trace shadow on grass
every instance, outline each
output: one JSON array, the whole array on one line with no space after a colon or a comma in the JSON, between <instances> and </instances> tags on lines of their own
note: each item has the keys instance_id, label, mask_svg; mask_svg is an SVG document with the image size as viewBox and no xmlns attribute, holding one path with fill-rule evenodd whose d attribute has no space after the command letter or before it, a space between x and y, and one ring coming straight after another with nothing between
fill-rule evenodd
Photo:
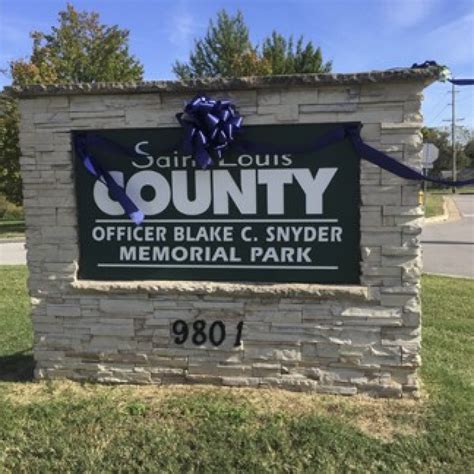
<instances>
[{"instance_id":1,"label":"shadow on grass","mask_svg":"<svg viewBox=\"0 0 474 474\"><path fill-rule=\"evenodd\" d=\"M31 381L33 380L34 368L35 365L33 356L29 350L23 351L8 355L0 356L0 382L20 382Z\"/></svg>"}]
</instances>

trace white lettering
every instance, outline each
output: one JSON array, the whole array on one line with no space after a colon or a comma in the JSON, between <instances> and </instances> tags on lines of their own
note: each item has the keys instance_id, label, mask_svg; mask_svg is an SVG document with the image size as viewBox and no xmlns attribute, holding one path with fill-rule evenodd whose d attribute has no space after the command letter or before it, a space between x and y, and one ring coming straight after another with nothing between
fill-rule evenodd
<instances>
[{"instance_id":1,"label":"white lettering","mask_svg":"<svg viewBox=\"0 0 474 474\"><path fill-rule=\"evenodd\" d=\"M141 141L143 142L138 142L135 146L135 152L140 155L146 157L147 161L147 163L143 164L139 164L132 160L132 164L137 168L142 169L151 167L153 164L153 158L149 153L145 151L140 148L141 145L147 145L150 143L147 141Z\"/></svg>"},{"instance_id":2,"label":"white lettering","mask_svg":"<svg viewBox=\"0 0 474 474\"><path fill-rule=\"evenodd\" d=\"M242 228L241 233L241 237L244 242L249 242L253 240L248 234L252 229L252 227L248 226L246 226Z\"/></svg>"},{"instance_id":3,"label":"white lettering","mask_svg":"<svg viewBox=\"0 0 474 474\"><path fill-rule=\"evenodd\" d=\"M172 174L172 184L173 202L177 210L182 213L188 215L196 215L204 213L209 207L211 203L210 171L204 171L200 170L195 172L195 200L189 200L189 190L188 171L174 171Z\"/></svg>"},{"instance_id":4,"label":"white lettering","mask_svg":"<svg viewBox=\"0 0 474 474\"><path fill-rule=\"evenodd\" d=\"M99 226L100 227L94 227L92 232L92 236L95 241L102 241L105 237L105 232L104 228Z\"/></svg>"},{"instance_id":5,"label":"white lettering","mask_svg":"<svg viewBox=\"0 0 474 474\"><path fill-rule=\"evenodd\" d=\"M291 170L275 169L277 170L259 170L258 179L258 184L263 184L267 186L267 204L268 214L284 214L284 188L285 184L290 184L293 180L293 171Z\"/></svg>"},{"instance_id":6,"label":"white lettering","mask_svg":"<svg viewBox=\"0 0 474 474\"><path fill-rule=\"evenodd\" d=\"M120 248L119 257L120 261L132 261L136 260L137 253L136 250L137 250L135 246L125 247L127 246L120 246Z\"/></svg>"},{"instance_id":7,"label":"white lettering","mask_svg":"<svg viewBox=\"0 0 474 474\"><path fill-rule=\"evenodd\" d=\"M168 207L170 201L171 193L168 181L159 173L152 171L142 171L133 175L128 182L126 189L127 193L130 198L145 215L151 215L159 213ZM151 186L153 189L155 194L154 198L149 201L143 200L141 193L143 186Z\"/></svg>"},{"instance_id":8,"label":"white lettering","mask_svg":"<svg viewBox=\"0 0 474 474\"><path fill-rule=\"evenodd\" d=\"M256 215L257 211L265 212L269 215L285 215L285 205L290 205L285 192L288 185L299 185L305 196L305 214L323 214L324 195L338 168L319 168L314 177L309 169L301 168L297 169L242 169L239 173L240 179L236 179L229 171L224 169L186 171L182 170L172 170L170 181L160 173L150 170L139 171L132 176L125 185L123 172L114 171L110 173L119 186L124 186L129 197L147 217L160 214L172 205L182 214L192 216L206 214L211 208L214 215L230 215L236 210L242 215ZM97 179L93 192L95 201L99 209L107 215L116 216L125 214L119 202L112 199L106 186ZM262 204L258 202L258 198L265 200ZM263 186L266 190L261 190L258 186ZM291 202L292 207L299 204Z\"/></svg>"},{"instance_id":9,"label":"white lettering","mask_svg":"<svg viewBox=\"0 0 474 474\"><path fill-rule=\"evenodd\" d=\"M337 168L319 168L313 180L311 171L308 169L294 169L294 176L305 193L306 201L306 214L323 214L323 195L333 177L337 171Z\"/></svg>"},{"instance_id":10,"label":"white lettering","mask_svg":"<svg viewBox=\"0 0 474 474\"><path fill-rule=\"evenodd\" d=\"M102 181L97 180L94 186L93 192L94 200L101 211L106 214L114 216L123 215L124 211L121 205L116 201L110 198L108 189L106 185L101 182ZM110 174L119 186L124 186L124 177L122 172L116 171L110 171Z\"/></svg>"},{"instance_id":11,"label":"white lettering","mask_svg":"<svg viewBox=\"0 0 474 474\"><path fill-rule=\"evenodd\" d=\"M214 214L229 214L229 196L242 214L256 214L256 170L241 170L241 185L240 189L228 171L224 170L215 170L213 173L213 188L214 210Z\"/></svg>"}]
</instances>

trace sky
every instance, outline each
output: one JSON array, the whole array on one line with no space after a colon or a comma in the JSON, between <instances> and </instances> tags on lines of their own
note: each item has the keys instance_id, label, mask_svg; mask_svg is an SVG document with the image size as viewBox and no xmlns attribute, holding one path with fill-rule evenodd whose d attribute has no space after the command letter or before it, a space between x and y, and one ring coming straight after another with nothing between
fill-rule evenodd
<instances>
[{"instance_id":1,"label":"sky","mask_svg":"<svg viewBox=\"0 0 474 474\"><path fill-rule=\"evenodd\" d=\"M324 60L333 60L333 72L358 72L409 66L429 60L435 60L440 64L447 65L456 78L474 78L474 0L149 0L73 0L73 4L78 10L98 11L102 23L115 24L130 31L130 50L145 66L145 80L173 79L172 66L175 60L186 61L195 39L205 35L209 21L222 8L233 14L240 8L249 28L252 42L259 43L274 30L286 35L302 36L322 48ZM0 69L6 69L10 60L28 57L31 52L30 31L35 30L46 32L57 23L57 13L65 8L66 1L54 0L0 0ZM426 126L446 126L451 118L451 85L447 83L435 83L425 90L423 109ZM465 119L458 123L474 130L474 86L459 87L456 96L457 117ZM11 78L0 74L0 88L9 84Z\"/></svg>"}]
</instances>

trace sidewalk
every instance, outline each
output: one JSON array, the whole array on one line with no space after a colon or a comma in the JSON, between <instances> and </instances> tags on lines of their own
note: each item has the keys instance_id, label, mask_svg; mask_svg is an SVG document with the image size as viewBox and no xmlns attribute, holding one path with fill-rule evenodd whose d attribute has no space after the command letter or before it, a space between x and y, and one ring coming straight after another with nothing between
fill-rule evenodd
<instances>
[{"instance_id":1,"label":"sidewalk","mask_svg":"<svg viewBox=\"0 0 474 474\"><path fill-rule=\"evenodd\" d=\"M425 225L422 236L424 272L466 277L474 278L474 195L456 195L451 198L454 202L459 213L459 219L452 220L451 216L447 221Z\"/></svg>"},{"instance_id":2,"label":"sidewalk","mask_svg":"<svg viewBox=\"0 0 474 474\"><path fill-rule=\"evenodd\" d=\"M0 265L22 265L26 264L26 256L25 243L24 239L13 238L11 239L4 239L0 240Z\"/></svg>"}]
</instances>

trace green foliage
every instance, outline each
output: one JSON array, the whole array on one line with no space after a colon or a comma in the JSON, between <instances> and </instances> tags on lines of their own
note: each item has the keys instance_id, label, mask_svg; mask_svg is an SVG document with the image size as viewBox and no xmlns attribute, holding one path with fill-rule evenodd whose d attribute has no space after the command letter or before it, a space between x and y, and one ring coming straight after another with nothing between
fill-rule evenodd
<instances>
[{"instance_id":1,"label":"green foliage","mask_svg":"<svg viewBox=\"0 0 474 474\"><path fill-rule=\"evenodd\" d=\"M320 47L315 48L311 41L304 45L303 42L303 37L299 37L295 47L292 36L287 40L280 34L275 31L273 31L271 36L265 39L262 46L262 57L270 64L271 74L321 73L331 72L331 62L323 63L322 53Z\"/></svg>"},{"instance_id":2,"label":"green foliage","mask_svg":"<svg viewBox=\"0 0 474 474\"><path fill-rule=\"evenodd\" d=\"M148 406L144 403L136 401L129 403L126 407L126 413L130 415L139 417L140 416L144 416L148 410Z\"/></svg>"},{"instance_id":3,"label":"green foliage","mask_svg":"<svg viewBox=\"0 0 474 474\"><path fill-rule=\"evenodd\" d=\"M211 19L205 38L195 41L194 52L190 53L189 64L176 62L172 69L180 79L187 79L195 77L232 76L246 76L255 73L262 74L266 73L266 65L258 57L256 48L252 46L249 36L249 32L240 11L233 17L223 10L218 13L216 25Z\"/></svg>"},{"instance_id":4,"label":"green foliage","mask_svg":"<svg viewBox=\"0 0 474 474\"><path fill-rule=\"evenodd\" d=\"M473 168L474 168L474 139L471 139L466 145L464 149L464 154L468 157L469 161L468 167Z\"/></svg>"},{"instance_id":5,"label":"green foliage","mask_svg":"<svg viewBox=\"0 0 474 474\"><path fill-rule=\"evenodd\" d=\"M138 60L129 53L128 44L129 32L115 25L109 26L100 23L98 14L94 12L79 12L69 3L64 11L59 12L59 23L48 33L35 31L30 34L33 41L31 57L27 60L21 59L10 62L10 71L14 85L80 82L117 82L142 80L143 67ZM18 204L22 202L21 181L19 169L19 160L18 129L19 117L16 102L2 96L0 106L0 192L4 192L11 202Z\"/></svg>"},{"instance_id":6,"label":"green foliage","mask_svg":"<svg viewBox=\"0 0 474 474\"><path fill-rule=\"evenodd\" d=\"M143 67L137 59L129 53L128 42L129 32L115 25L109 26L100 23L98 14L94 12L79 12L69 3L64 11L59 12L59 25L51 28L51 33L32 32L33 48L29 61L19 60L11 62L10 67L14 84L43 83L94 82L132 81L141 79L143 74Z\"/></svg>"},{"instance_id":7,"label":"green foliage","mask_svg":"<svg viewBox=\"0 0 474 474\"><path fill-rule=\"evenodd\" d=\"M85 385L59 382L44 384L10 382L4 375L16 364L18 371L28 360L13 354L28 353L32 340L25 281L26 267L0 267L0 470L7 472L385 472L466 472L473 463L474 447L472 383L474 376L474 320L472 310L473 280L423 276L422 295L424 313L422 377L429 396L416 403L392 400L387 402L319 396L312 398L304 394L281 394L282 406L272 406L277 394L264 391L211 389L194 390L152 389ZM376 436L384 423L363 431L354 422L358 414L369 411L375 406L385 414L400 410L404 412L391 420L408 428L386 440ZM311 405L300 411L300 399ZM377 411L368 414L368 419L376 418ZM327 413L320 412L321 406L327 406ZM422 418L415 428L417 416Z\"/></svg>"},{"instance_id":8,"label":"green foliage","mask_svg":"<svg viewBox=\"0 0 474 474\"><path fill-rule=\"evenodd\" d=\"M428 128L424 127L422 130L423 139L425 143L433 143L439 150L439 154L438 158L434 163L433 169L430 171L430 175L439 176L442 170L452 170L452 147L449 140L450 134L446 131L434 128ZM461 169L469 165L469 160L464 151L464 146L460 143L456 143L456 156L457 168Z\"/></svg>"},{"instance_id":9,"label":"green foliage","mask_svg":"<svg viewBox=\"0 0 474 474\"><path fill-rule=\"evenodd\" d=\"M5 195L0 193L0 220L23 220L24 216L23 208L21 206L14 204L7 199Z\"/></svg>"},{"instance_id":10,"label":"green foliage","mask_svg":"<svg viewBox=\"0 0 474 474\"><path fill-rule=\"evenodd\" d=\"M19 117L18 108L16 102L12 99L0 94L0 193L6 196L10 202L20 206L22 202L22 185L19 164L20 149L19 148ZM4 207L6 212L6 203Z\"/></svg>"},{"instance_id":11,"label":"green foliage","mask_svg":"<svg viewBox=\"0 0 474 474\"><path fill-rule=\"evenodd\" d=\"M242 13L238 11L234 17L223 10L218 12L216 24L211 19L206 36L195 41L194 49L190 54L189 61L185 63L176 62L173 67L173 71L182 80L199 77L224 77L239 76L329 72L331 68L331 62L323 63L321 48L315 48L311 41L304 45L302 36L297 42L295 47L292 36L288 40L274 30L271 36L265 39L261 48L252 44Z\"/></svg>"}]
</instances>

